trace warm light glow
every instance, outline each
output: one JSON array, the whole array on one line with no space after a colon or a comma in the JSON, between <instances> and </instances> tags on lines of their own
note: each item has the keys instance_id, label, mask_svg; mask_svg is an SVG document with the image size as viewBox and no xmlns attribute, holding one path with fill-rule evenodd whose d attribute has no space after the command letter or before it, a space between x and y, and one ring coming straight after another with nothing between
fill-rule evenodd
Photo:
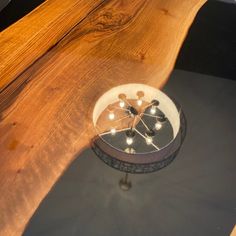
<instances>
[{"instance_id":1,"label":"warm light glow","mask_svg":"<svg viewBox=\"0 0 236 236\"><path fill-rule=\"evenodd\" d=\"M161 123L157 121L155 124L155 128L156 130L160 130L162 128L162 124Z\"/></svg>"},{"instance_id":2,"label":"warm light glow","mask_svg":"<svg viewBox=\"0 0 236 236\"><path fill-rule=\"evenodd\" d=\"M130 147L126 148L124 151L127 153L131 154L135 154L136 153L135 149L134 149Z\"/></svg>"},{"instance_id":3,"label":"warm light glow","mask_svg":"<svg viewBox=\"0 0 236 236\"><path fill-rule=\"evenodd\" d=\"M126 143L129 145L131 145L133 142L133 138L131 137L127 137L126 139Z\"/></svg>"},{"instance_id":4,"label":"warm light glow","mask_svg":"<svg viewBox=\"0 0 236 236\"><path fill-rule=\"evenodd\" d=\"M125 107L125 103L122 99L119 103L119 105L122 109L123 108Z\"/></svg>"},{"instance_id":5,"label":"warm light glow","mask_svg":"<svg viewBox=\"0 0 236 236\"><path fill-rule=\"evenodd\" d=\"M137 100L137 105L140 106L141 106L143 101L140 99Z\"/></svg>"},{"instance_id":6,"label":"warm light glow","mask_svg":"<svg viewBox=\"0 0 236 236\"><path fill-rule=\"evenodd\" d=\"M152 144L153 140L152 137L148 137L150 136L146 137L146 141L147 145L148 145Z\"/></svg>"},{"instance_id":7,"label":"warm light glow","mask_svg":"<svg viewBox=\"0 0 236 236\"><path fill-rule=\"evenodd\" d=\"M127 173L147 173L155 171L166 166L175 158L184 138L186 130L185 123L185 118L179 105L160 90L154 88L143 84L128 84L115 87L104 93L96 102L93 113L93 121L97 134L92 140L92 148L97 156L107 164L114 168ZM118 183L121 187L128 183L127 175Z\"/></svg>"},{"instance_id":8,"label":"warm light glow","mask_svg":"<svg viewBox=\"0 0 236 236\"><path fill-rule=\"evenodd\" d=\"M116 129L114 128L113 127L110 131L112 135L115 135L116 133Z\"/></svg>"},{"instance_id":9,"label":"warm light glow","mask_svg":"<svg viewBox=\"0 0 236 236\"><path fill-rule=\"evenodd\" d=\"M116 115L112 112L110 112L108 117L110 120L114 120L115 116Z\"/></svg>"},{"instance_id":10,"label":"warm light glow","mask_svg":"<svg viewBox=\"0 0 236 236\"><path fill-rule=\"evenodd\" d=\"M152 106L150 110L150 112L153 116L156 112L156 107L154 106Z\"/></svg>"}]
</instances>

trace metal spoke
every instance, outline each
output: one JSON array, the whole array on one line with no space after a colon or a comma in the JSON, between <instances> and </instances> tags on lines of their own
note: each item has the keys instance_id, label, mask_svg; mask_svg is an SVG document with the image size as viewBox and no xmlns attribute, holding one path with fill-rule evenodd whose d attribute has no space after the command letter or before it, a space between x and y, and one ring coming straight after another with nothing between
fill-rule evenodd
<instances>
[{"instance_id":1,"label":"metal spoke","mask_svg":"<svg viewBox=\"0 0 236 236\"><path fill-rule=\"evenodd\" d=\"M114 122L118 122L130 117L128 114L127 116L125 116L123 117L113 121Z\"/></svg>"},{"instance_id":2,"label":"metal spoke","mask_svg":"<svg viewBox=\"0 0 236 236\"><path fill-rule=\"evenodd\" d=\"M145 109L153 105L155 103L151 103L145 106L144 107L143 109Z\"/></svg>"},{"instance_id":3,"label":"metal spoke","mask_svg":"<svg viewBox=\"0 0 236 236\"><path fill-rule=\"evenodd\" d=\"M124 110L125 111L129 111L129 109L123 108L122 107L112 106L114 109ZM107 109L110 111L108 108Z\"/></svg>"},{"instance_id":4,"label":"metal spoke","mask_svg":"<svg viewBox=\"0 0 236 236\"><path fill-rule=\"evenodd\" d=\"M129 100L125 99L123 101L128 104L128 105L132 107L132 105L127 101Z\"/></svg>"},{"instance_id":5,"label":"metal spoke","mask_svg":"<svg viewBox=\"0 0 236 236\"><path fill-rule=\"evenodd\" d=\"M146 113L142 113L139 115L143 115L155 118L161 118L161 116L148 114Z\"/></svg>"},{"instance_id":6,"label":"metal spoke","mask_svg":"<svg viewBox=\"0 0 236 236\"><path fill-rule=\"evenodd\" d=\"M110 132L112 131L109 131L101 133L100 132L99 136L103 136L104 135L112 133ZM116 132L120 132L125 131L131 129L129 128L126 128L122 129L116 130Z\"/></svg>"},{"instance_id":7,"label":"metal spoke","mask_svg":"<svg viewBox=\"0 0 236 236\"><path fill-rule=\"evenodd\" d=\"M147 130L151 130L150 129L146 124L141 117L140 115L139 117L142 123Z\"/></svg>"},{"instance_id":8,"label":"metal spoke","mask_svg":"<svg viewBox=\"0 0 236 236\"><path fill-rule=\"evenodd\" d=\"M134 126L134 125L137 119L137 116L135 116L133 120L131 125L131 129L136 126Z\"/></svg>"},{"instance_id":9,"label":"metal spoke","mask_svg":"<svg viewBox=\"0 0 236 236\"><path fill-rule=\"evenodd\" d=\"M135 128L133 129L142 137L146 140L146 137L140 132ZM152 142L151 145L154 147L158 150L160 150L160 148Z\"/></svg>"}]
</instances>

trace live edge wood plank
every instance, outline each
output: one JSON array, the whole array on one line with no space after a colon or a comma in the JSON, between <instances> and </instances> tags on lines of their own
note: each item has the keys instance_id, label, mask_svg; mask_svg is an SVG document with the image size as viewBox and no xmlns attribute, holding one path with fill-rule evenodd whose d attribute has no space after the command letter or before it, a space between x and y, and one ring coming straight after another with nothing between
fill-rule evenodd
<instances>
[{"instance_id":1,"label":"live edge wood plank","mask_svg":"<svg viewBox=\"0 0 236 236\"><path fill-rule=\"evenodd\" d=\"M19 55L16 51L17 59L14 65L14 57L8 59L1 69L7 75L2 80L0 98L0 110L1 114L0 133L0 235L21 235L28 221L42 200L56 181L71 162L84 148L88 147L94 132L91 121L93 108L96 101L104 92L113 87L122 84L131 82L148 84L160 88L165 84L174 65L179 50L189 28L199 8L204 4L205 0L133 0L127 1L117 0L103 1L96 5L94 1L90 1L85 9L86 1L71 1L72 7L67 6L65 15L62 9L50 21L52 26L54 21L60 22L62 28L67 24L63 30L54 37L53 30L57 31L57 27L50 27L38 36L37 29L28 43L24 44ZM50 39L46 46L40 46L39 53L30 57L36 48L35 42L39 37L42 42ZM41 24L41 7L47 12L44 4L33 13L36 23ZM75 16L79 11L81 16L71 24L66 23L69 13ZM46 4L50 6L48 10L53 11L51 4L59 4L60 0L48 0ZM21 24L30 26L28 19L32 14L22 19ZM6 52L11 53L7 41L2 48L6 48ZM80 4L82 8L74 7L73 3ZM23 66L18 65L22 57ZM11 37L16 38L18 30ZM12 48L16 49L17 40ZM10 31L14 32L13 25ZM31 57L29 61L24 58Z\"/></svg>"},{"instance_id":2,"label":"live edge wood plank","mask_svg":"<svg viewBox=\"0 0 236 236\"><path fill-rule=\"evenodd\" d=\"M0 33L0 92L29 66L62 38L72 28L98 6L104 1L100 0L65 0L61 1L55 0L50 0L45 2L29 14L5 30Z\"/></svg>"}]
</instances>

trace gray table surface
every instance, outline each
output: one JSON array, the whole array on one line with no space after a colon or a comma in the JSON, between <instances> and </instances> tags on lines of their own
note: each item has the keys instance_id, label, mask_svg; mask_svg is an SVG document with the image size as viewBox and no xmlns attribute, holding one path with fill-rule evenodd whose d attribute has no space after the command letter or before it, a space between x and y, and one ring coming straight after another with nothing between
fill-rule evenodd
<instances>
[{"instance_id":1,"label":"gray table surface","mask_svg":"<svg viewBox=\"0 0 236 236\"><path fill-rule=\"evenodd\" d=\"M133 187L129 192L122 192L118 186L118 181L123 174L109 167L99 160L90 149L81 154L72 164L44 200L32 218L24 234L26 236L59 236L63 235L102 236L167 236L171 235L182 236L207 236L211 235L218 236L229 235L236 223L236 104L236 82L230 80L177 70L172 73L171 78L164 89L168 94L175 97L182 105L188 121L188 133L181 151L173 163L161 171L151 174L131 176Z\"/></svg>"}]
</instances>

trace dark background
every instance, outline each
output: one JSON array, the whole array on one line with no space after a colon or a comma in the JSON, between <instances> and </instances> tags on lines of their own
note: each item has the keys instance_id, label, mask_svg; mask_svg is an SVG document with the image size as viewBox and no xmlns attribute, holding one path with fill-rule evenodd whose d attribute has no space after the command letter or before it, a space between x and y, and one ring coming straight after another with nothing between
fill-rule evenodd
<instances>
[{"instance_id":1,"label":"dark background","mask_svg":"<svg viewBox=\"0 0 236 236\"><path fill-rule=\"evenodd\" d=\"M201 9L192 25L178 57L176 68L179 69L222 77L236 80L236 4L232 4L214 1L209 1Z\"/></svg>"},{"instance_id":2,"label":"dark background","mask_svg":"<svg viewBox=\"0 0 236 236\"><path fill-rule=\"evenodd\" d=\"M227 3L218 1L208 1L199 12L189 32L178 57L175 68L178 69L216 76L236 80L236 32L235 28L236 20L236 4ZM45 0L12 0L0 13L0 31L1 31L19 19L43 2Z\"/></svg>"}]
</instances>

